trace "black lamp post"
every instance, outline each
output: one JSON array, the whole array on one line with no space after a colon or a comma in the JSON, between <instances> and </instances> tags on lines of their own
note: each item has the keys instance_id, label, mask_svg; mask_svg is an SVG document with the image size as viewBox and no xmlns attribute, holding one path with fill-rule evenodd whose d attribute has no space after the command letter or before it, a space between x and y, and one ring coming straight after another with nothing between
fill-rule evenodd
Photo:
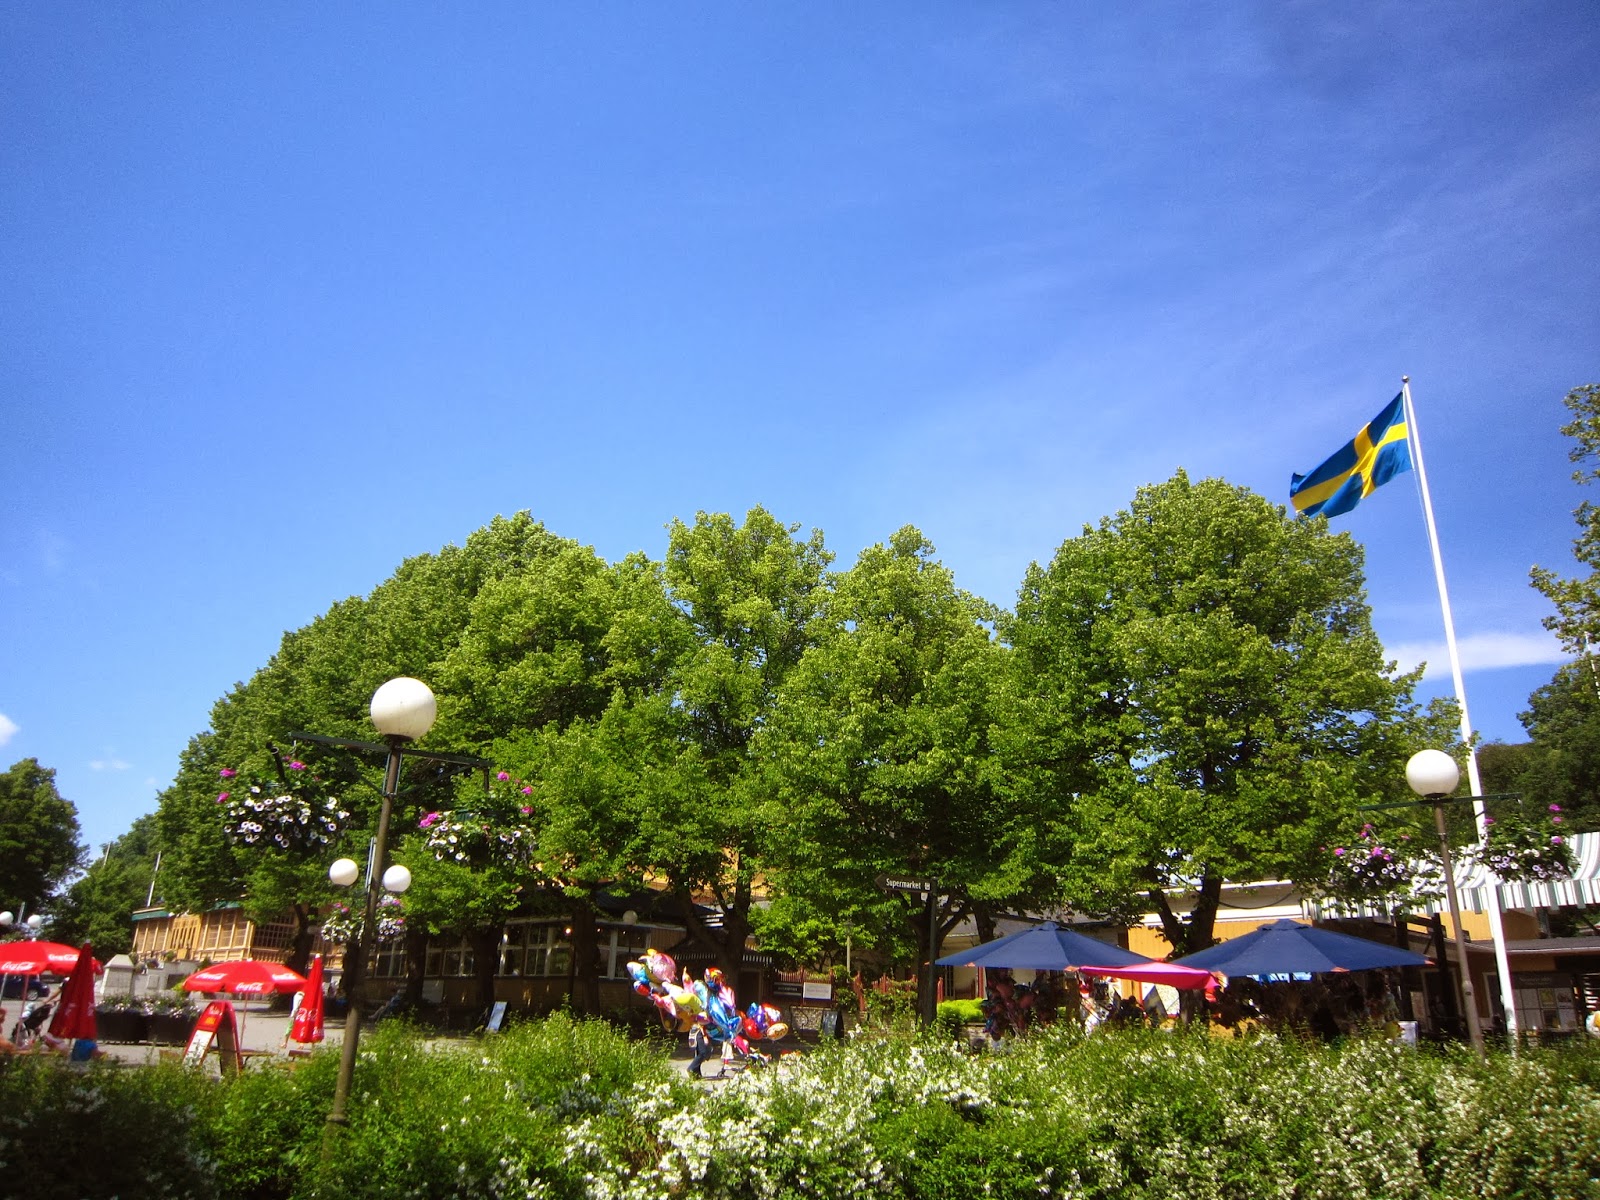
<instances>
[{"instance_id":1,"label":"black lamp post","mask_svg":"<svg viewBox=\"0 0 1600 1200\"><path fill-rule=\"evenodd\" d=\"M345 962L346 991L349 998L339 1071L328 1123L331 1128L348 1126L347 1108L357 1054L362 1018L358 992L375 949L377 914L381 890L402 893L411 885L411 871L399 864L386 866L388 829L398 788L402 759L408 756L468 769L488 769L488 761L464 755L407 749L430 730L437 715L436 699L425 683L410 677L397 677L380 686L372 697L370 708L372 722L384 740L382 745L299 732L290 735L293 740L386 754L381 804L367 878L364 916L352 961ZM354 884L360 870L354 861L342 858L331 865L328 878L339 887Z\"/></svg>"},{"instance_id":2,"label":"black lamp post","mask_svg":"<svg viewBox=\"0 0 1600 1200\"><path fill-rule=\"evenodd\" d=\"M1475 1050L1481 1055L1485 1052L1482 1029L1476 1003L1462 927L1452 859L1448 843L1442 802L1458 786L1460 775L1455 760L1441 750L1428 749L1411 756L1406 768L1407 781L1412 790L1430 802L1434 815L1446 888L1446 893L1457 954L1459 979L1470 1040Z\"/></svg>"}]
</instances>

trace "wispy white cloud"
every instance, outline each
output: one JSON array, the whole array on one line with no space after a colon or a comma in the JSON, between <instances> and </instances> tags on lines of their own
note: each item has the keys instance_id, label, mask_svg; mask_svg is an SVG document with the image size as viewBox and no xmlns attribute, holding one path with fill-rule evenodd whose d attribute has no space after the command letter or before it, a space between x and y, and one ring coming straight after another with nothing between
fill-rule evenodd
<instances>
[{"instance_id":1,"label":"wispy white cloud","mask_svg":"<svg viewBox=\"0 0 1600 1200\"><path fill-rule=\"evenodd\" d=\"M0 746L5 746L19 730L19 726L4 714L0 712Z\"/></svg>"},{"instance_id":2,"label":"wispy white cloud","mask_svg":"<svg viewBox=\"0 0 1600 1200\"><path fill-rule=\"evenodd\" d=\"M1463 671L1472 671L1563 663L1570 657L1551 633L1485 633L1468 635L1457 640ZM1389 655L1397 661L1402 670L1410 670L1420 663L1427 662L1427 677L1447 676L1450 668L1446 644L1441 640L1434 642L1405 642L1386 648Z\"/></svg>"},{"instance_id":3,"label":"wispy white cloud","mask_svg":"<svg viewBox=\"0 0 1600 1200\"><path fill-rule=\"evenodd\" d=\"M132 764L117 758L99 759L90 761L89 766L92 771L120 771L129 769Z\"/></svg>"}]
</instances>

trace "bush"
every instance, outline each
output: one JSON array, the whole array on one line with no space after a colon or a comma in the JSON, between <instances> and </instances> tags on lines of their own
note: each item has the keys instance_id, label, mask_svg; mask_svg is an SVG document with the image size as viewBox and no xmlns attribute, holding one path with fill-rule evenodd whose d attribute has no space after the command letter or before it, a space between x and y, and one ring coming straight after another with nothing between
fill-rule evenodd
<instances>
[{"instance_id":1,"label":"bush","mask_svg":"<svg viewBox=\"0 0 1600 1200\"><path fill-rule=\"evenodd\" d=\"M947 1039L886 1036L818 1047L704 1090L685 1080L658 1046L630 1040L604 1023L558 1016L477 1040L439 1041L401 1023L380 1027L363 1043L347 1129L324 1150L338 1052L324 1049L296 1070L277 1065L219 1081L178 1067L72 1069L56 1058L0 1061L0 1184L26 1197L241 1197L250 1200L385 1197L727 1198L876 1195L929 1200L971 1196L1267 1199L1600 1197L1600 1045L1578 1045L1478 1058L1463 1049L1410 1049L1371 1039L1330 1046L1274 1036L1242 1041L1134 1028L1086 1037L1070 1025L1007 1040L1001 1053L973 1055Z\"/></svg>"}]
</instances>

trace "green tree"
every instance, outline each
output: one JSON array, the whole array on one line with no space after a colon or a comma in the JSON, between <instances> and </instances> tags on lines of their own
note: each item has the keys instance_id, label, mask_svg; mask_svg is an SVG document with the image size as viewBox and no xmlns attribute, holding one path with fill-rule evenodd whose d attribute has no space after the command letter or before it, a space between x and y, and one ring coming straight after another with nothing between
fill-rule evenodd
<instances>
[{"instance_id":1,"label":"green tree","mask_svg":"<svg viewBox=\"0 0 1600 1200\"><path fill-rule=\"evenodd\" d=\"M1585 499L1573 513L1579 532L1574 541L1574 558L1589 570L1587 575L1569 580L1548 569L1536 566L1531 571L1532 585L1551 601L1558 612L1544 622L1573 654L1587 654L1600 637L1600 507ZM1573 480L1583 486L1600 478L1600 384L1588 384L1571 390L1563 400L1574 418L1560 430L1577 443L1569 451L1570 460L1580 466L1573 474Z\"/></svg>"},{"instance_id":2,"label":"green tree","mask_svg":"<svg viewBox=\"0 0 1600 1200\"><path fill-rule=\"evenodd\" d=\"M658 641L669 648L670 665L651 725L664 739L650 744L655 761L642 770L641 794L647 801L645 858L674 894L692 939L712 952L731 981L737 980L769 839L763 815L763 770L750 748L755 732L770 716L778 691L812 643L824 599L829 555L819 530L806 539L758 506L739 525L727 514L698 513L694 525L674 520L663 574L673 611ZM635 631L635 637L654 624L646 616Z\"/></svg>"},{"instance_id":3,"label":"green tree","mask_svg":"<svg viewBox=\"0 0 1600 1200\"><path fill-rule=\"evenodd\" d=\"M1415 748L1450 744L1450 705L1420 711L1411 698L1419 674L1394 675L1373 632L1363 589L1361 548L1346 534L1331 535L1324 519L1298 520L1251 492L1214 479L1194 483L1181 471L1166 483L1141 488L1130 507L1062 544L1049 566L1029 568L1008 632L1019 668L1015 737L1007 744L1008 766L1031 785L1047 790L1066 829L1054 841L1064 899L1088 911L1157 911L1168 939L1181 954L1210 945L1223 883L1273 877L1313 883L1327 874L1326 847L1347 839L1361 803L1406 798L1402 767Z\"/></svg>"},{"instance_id":4,"label":"green tree","mask_svg":"<svg viewBox=\"0 0 1600 1200\"><path fill-rule=\"evenodd\" d=\"M992 636L993 606L959 589L920 531L906 526L885 545L870 546L833 584L813 646L788 678L759 742L773 779L773 798L766 808L778 901L762 915L761 940L807 959L841 946L846 926L857 942L930 957L924 906L905 894L885 895L875 883L878 875L932 877L940 887L939 937L970 914L991 930L998 906L1013 910L1038 897L1039 875L1031 831L1035 814L1016 809L997 785L991 742L994 697L1006 653Z\"/></svg>"},{"instance_id":5,"label":"green tree","mask_svg":"<svg viewBox=\"0 0 1600 1200\"><path fill-rule=\"evenodd\" d=\"M79 866L84 851L79 841L80 830L75 806L60 795L55 786L55 771L41 766L36 759L28 758L16 762L0 778L0 887L5 888L4 903L9 906L25 905L30 912L43 908L70 874Z\"/></svg>"},{"instance_id":6,"label":"green tree","mask_svg":"<svg viewBox=\"0 0 1600 1200\"><path fill-rule=\"evenodd\" d=\"M128 831L103 847L101 856L73 882L55 906L52 924L55 940L74 945L91 941L99 958L129 952L132 946L132 912L145 906L153 878L159 844L155 814L147 814L136 819Z\"/></svg>"},{"instance_id":7,"label":"green tree","mask_svg":"<svg viewBox=\"0 0 1600 1200\"><path fill-rule=\"evenodd\" d=\"M1572 833L1600 829L1600 692L1592 660L1586 657L1558 669L1550 682L1530 695L1529 710L1519 715L1531 741L1517 746L1485 746L1480 753L1486 792L1520 792L1524 807L1544 813L1550 804L1560 805L1565 824Z\"/></svg>"},{"instance_id":8,"label":"green tree","mask_svg":"<svg viewBox=\"0 0 1600 1200\"><path fill-rule=\"evenodd\" d=\"M513 615L494 608L507 595L503 581L555 563L563 570L579 549L523 514L495 520L469 537L464 545L410 558L368 596L343 599L307 626L286 634L277 654L248 682L237 686L212 709L211 728L190 741L174 783L161 797L157 820L168 856L163 862L162 887L168 902L193 910L221 900L244 898L253 913L294 912L304 944L320 911L332 896L324 877L327 853L292 854L231 844L217 802L221 769L264 764L274 746L288 748L288 733L299 730L371 741L368 707L374 689L402 673L432 681L439 694L441 718L424 743L481 752L515 715L515 698L494 693L496 663L474 673L475 654L460 649L463 638L485 638L486 620L506 619L506 638L515 638ZM303 743L294 750L352 811L344 851L359 859L378 817L380 759ZM405 797L394 817L399 832L422 811L449 806L453 792L448 776L414 760L406 765ZM480 621L472 619L481 595ZM487 725L476 714L490 712Z\"/></svg>"}]
</instances>

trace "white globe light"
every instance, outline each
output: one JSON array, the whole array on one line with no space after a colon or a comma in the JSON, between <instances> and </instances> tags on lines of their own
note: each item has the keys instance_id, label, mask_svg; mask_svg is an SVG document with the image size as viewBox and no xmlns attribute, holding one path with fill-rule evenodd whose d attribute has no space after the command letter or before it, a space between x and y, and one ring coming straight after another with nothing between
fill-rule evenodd
<instances>
[{"instance_id":1,"label":"white globe light","mask_svg":"<svg viewBox=\"0 0 1600 1200\"><path fill-rule=\"evenodd\" d=\"M1448 795L1457 787L1460 777L1459 769L1454 759L1443 751L1428 748L1415 754L1407 762L1406 775L1408 784L1414 792L1425 797Z\"/></svg>"},{"instance_id":2,"label":"white globe light","mask_svg":"<svg viewBox=\"0 0 1600 1200\"><path fill-rule=\"evenodd\" d=\"M11 927L15 922L15 913L9 910L0 912L0 927Z\"/></svg>"},{"instance_id":3,"label":"white globe light","mask_svg":"<svg viewBox=\"0 0 1600 1200\"><path fill-rule=\"evenodd\" d=\"M415 740L425 735L434 723L437 713L436 699L426 684L411 677L397 677L380 686L372 697L370 708L372 723L385 736Z\"/></svg>"},{"instance_id":4,"label":"white globe light","mask_svg":"<svg viewBox=\"0 0 1600 1200\"><path fill-rule=\"evenodd\" d=\"M637 911L628 908L622 915L622 921L624 925L631 926L636 925L639 919Z\"/></svg>"},{"instance_id":5,"label":"white globe light","mask_svg":"<svg viewBox=\"0 0 1600 1200\"><path fill-rule=\"evenodd\" d=\"M328 873L330 881L336 886L347 887L355 882L359 874L359 868L356 862L348 858L341 858L331 864Z\"/></svg>"},{"instance_id":6,"label":"white globe light","mask_svg":"<svg viewBox=\"0 0 1600 1200\"><path fill-rule=\"evenodd\" d=\"M382 882L385 889L393 893L404 893L412 884L412 875L408 868L399 864L393 864L384 873Z\"/></svg>"},{"instance_id":7,"label":"white globe light","mask_svg":"<svg viewBox=\"0 0 1600 1200\"><path fill-rule=\"evenodd\" d=\"M36 931L40 929L44 924L44 918L39 914L35 914L28 917L25 923L29 929Z\"/></svg>"}]
</instances>

